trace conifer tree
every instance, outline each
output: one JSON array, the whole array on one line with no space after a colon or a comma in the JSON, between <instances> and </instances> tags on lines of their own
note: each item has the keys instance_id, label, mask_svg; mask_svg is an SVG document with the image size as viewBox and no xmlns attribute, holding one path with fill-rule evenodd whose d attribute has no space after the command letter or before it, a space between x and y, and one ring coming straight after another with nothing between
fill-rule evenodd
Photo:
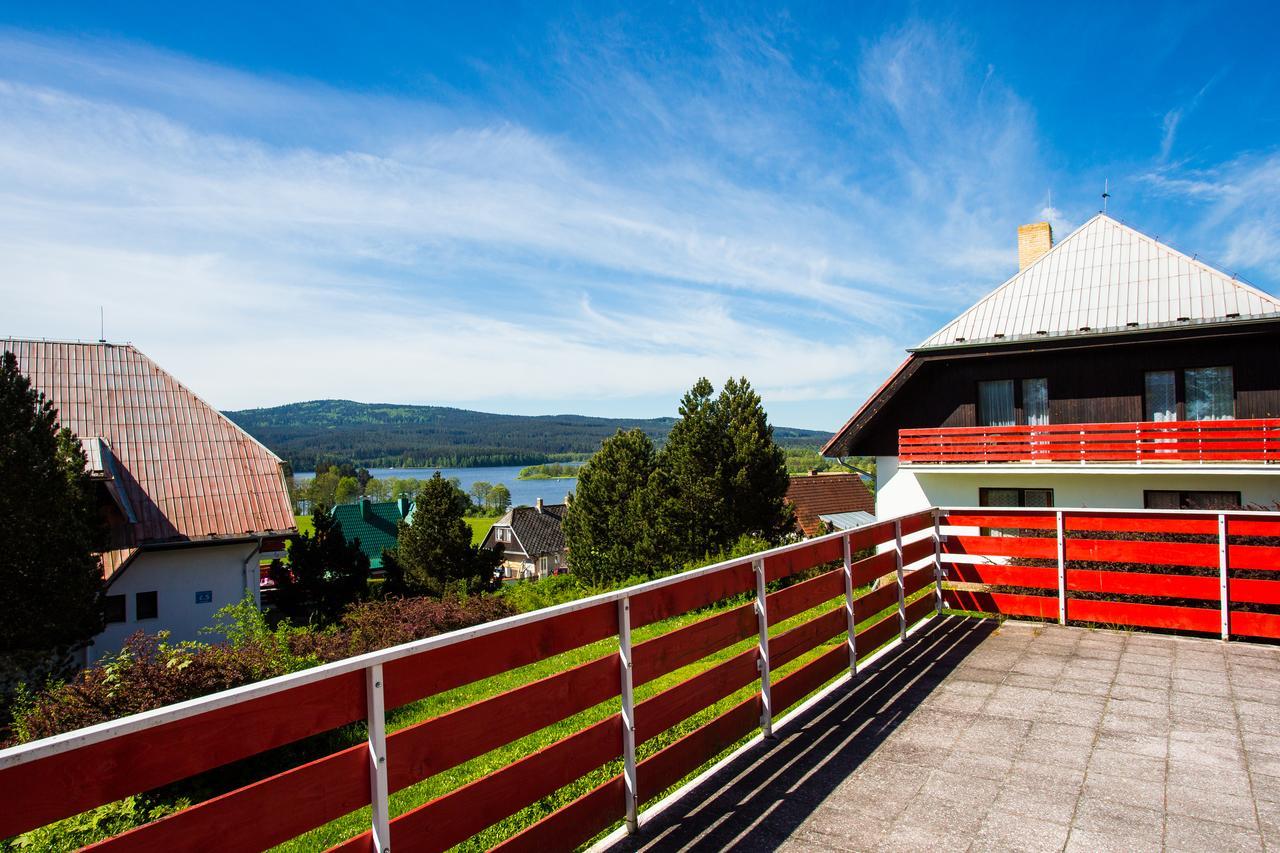
<instances>
[{"instance_id":1,"label":"conifer tree","mask_svg":"<svg viewBox=\"0 0 1280 853\"><path fill-rule=\"evenodd\" d=\"M423 486L416 499L410 523L399 522L397 545L393 557L397 572L403 574L403 583L409 591L440 595L453 591L468 594L495 589L497 585L496 570L501 560L501 552L471 545L471 529L463 517L471 503L469 497L437 472Z\"/></svg>"},{"instance_id":2,"label":"conifer tree","mask_svg":"<svg viewBox=\"0 0 1280 853\"><path fill-rule=\"evenodd\" d=\"M288 565L273 560L268 572L275 585L275 605L281 614L298 624L328 624L336 621L350 604L367 599L370 561L360 548L358 539L348 542L332 512L321 504L312 514L314 532L299 536L290 543Z\"/></svg>"}]
</instances>

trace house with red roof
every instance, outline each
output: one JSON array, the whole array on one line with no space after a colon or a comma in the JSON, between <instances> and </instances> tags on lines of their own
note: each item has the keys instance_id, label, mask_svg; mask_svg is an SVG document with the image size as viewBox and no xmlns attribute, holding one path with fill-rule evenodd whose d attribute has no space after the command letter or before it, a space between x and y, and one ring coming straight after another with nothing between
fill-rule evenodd
<instances>
[{"instance_id":1,"label":"house with red roof","mask_svg":"<svg viewBox=\"0 0 1280 853\"><path fill-rule=\"evenodd\" d=\"M871 521L876 500L858 474L850 472L811 473L791 476L785 499L794 507L797 524L806 536L815 536L829 529L843 529Z\"/></svg>"},{"instance_id":2,"label":"house with red roof","mask_svg":"<svg viewBox=\"0 0 1280 853\"><path fill-rule=\"evenodd\" d=\"M100 485L99 502L110 532L109 547L100 556L107 585L106 626L87 653L91 660L116 650L132 632L169 630L171 642L198 639L216 611L249 595L260 602L260 561L283 550L284 539L296 531L282 460L130 344L90 343L0 339L0 351L13 351L22 371L58 410L60 422L78 436L86 452L91 477Z\"/></svg>"}]
</instances>

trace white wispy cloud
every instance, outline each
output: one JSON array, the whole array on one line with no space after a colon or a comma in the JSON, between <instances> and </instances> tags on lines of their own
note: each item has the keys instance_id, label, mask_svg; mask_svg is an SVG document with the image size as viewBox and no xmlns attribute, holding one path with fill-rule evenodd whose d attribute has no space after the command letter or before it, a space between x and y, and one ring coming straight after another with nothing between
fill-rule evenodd
<instances>
[{"instance_id":1,"label":"white wispy cloud","mask_svg":"<svg viewBox=\"0 0 1280 853\"><path fill-rule=\"evenodd\" d=\"M611 122L597 140L556 133L470 103L424 103L333 90L302 81L264 79L129 45L47 40L9 32L0 44L0 291L9 306L4 333L57 337L95 337L98 305L106 305L108 337L132 339L216 404L233 407L318 397L466 403L526 409L544 401L598 411L622 398L673 399L697 376L747 375L784 409L832 426L855 404L914 343L1009 270L1018 198L1032 211L1038 143L1030 110L949 33L915 23L846 56L852 91L795 68L784 43L766 30L709 29L709 59L719 72L689 78L606 40L565 54L559 81Z\"/></svg>"}]
</instances>

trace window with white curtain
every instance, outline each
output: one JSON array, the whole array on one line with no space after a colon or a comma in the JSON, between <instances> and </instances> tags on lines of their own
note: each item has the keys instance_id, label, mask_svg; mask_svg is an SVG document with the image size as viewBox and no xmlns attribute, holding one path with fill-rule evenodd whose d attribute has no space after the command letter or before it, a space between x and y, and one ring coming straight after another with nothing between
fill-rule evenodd
<instances>
[{"instance_id":1,"label":"window with white curtain","mask_svg":"<svg viewBox=\"0 0 1280 853\"><path fill-rule=\"evenodd\" d=\"M1207 420L1225 420L1235 418L1233 372L1231 366L1187 369L1183 372L1186 388L1186 419L1194 421Z\"/></svg>"},{"instance_id":2,"label":"window with white curtain","mask_svg":"<svg viewBox=\"0 0 1280 853\"><path fill-rule=\"evenodd\" d=\"M1144 395L1145 419L1149 421L1177 421L1176 382L1175 371L1167 370L1165 371L1150 371L1145 374L1145 391Z\"/></svg>"},{"instance_id":3,"label":"window with white curtain","mask_svg":"<svg viewBox=\"0 0 1280 853\"><path fill-rule=\"evenodd\" d=\"M1026 425L1049 425L1049 414L1047 378L1032 378L1022 380L1023 407Z\"/></svg>"},{"instance_id":4,"label":"window with white curtain","mask_svg":"<svg viewBox=\"0 0 1280 853\"><path fill-rule=\"evenodd\" d=\"M1010 426L1015 424L1014 386L1013 380L998 380L978 382L978 421L980 426Z\"/></svg>"}]
</instances>

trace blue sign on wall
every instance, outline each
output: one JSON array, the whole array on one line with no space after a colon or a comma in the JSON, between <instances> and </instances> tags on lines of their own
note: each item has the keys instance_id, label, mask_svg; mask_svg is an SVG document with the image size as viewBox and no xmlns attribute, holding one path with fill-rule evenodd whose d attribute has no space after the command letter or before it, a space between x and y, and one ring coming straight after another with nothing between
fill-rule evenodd
<instances>
[{"instance_id":1,"label":"blue sign on wall","mask_svg":"<svg viewBox=\"0 0 1280 853\"><path fill-rule=\"evenodd\" d=\"M195 604L211 604L213 601L213 594L211 590L205 590L195 592Z\"/></svg>"}]
</instances>

